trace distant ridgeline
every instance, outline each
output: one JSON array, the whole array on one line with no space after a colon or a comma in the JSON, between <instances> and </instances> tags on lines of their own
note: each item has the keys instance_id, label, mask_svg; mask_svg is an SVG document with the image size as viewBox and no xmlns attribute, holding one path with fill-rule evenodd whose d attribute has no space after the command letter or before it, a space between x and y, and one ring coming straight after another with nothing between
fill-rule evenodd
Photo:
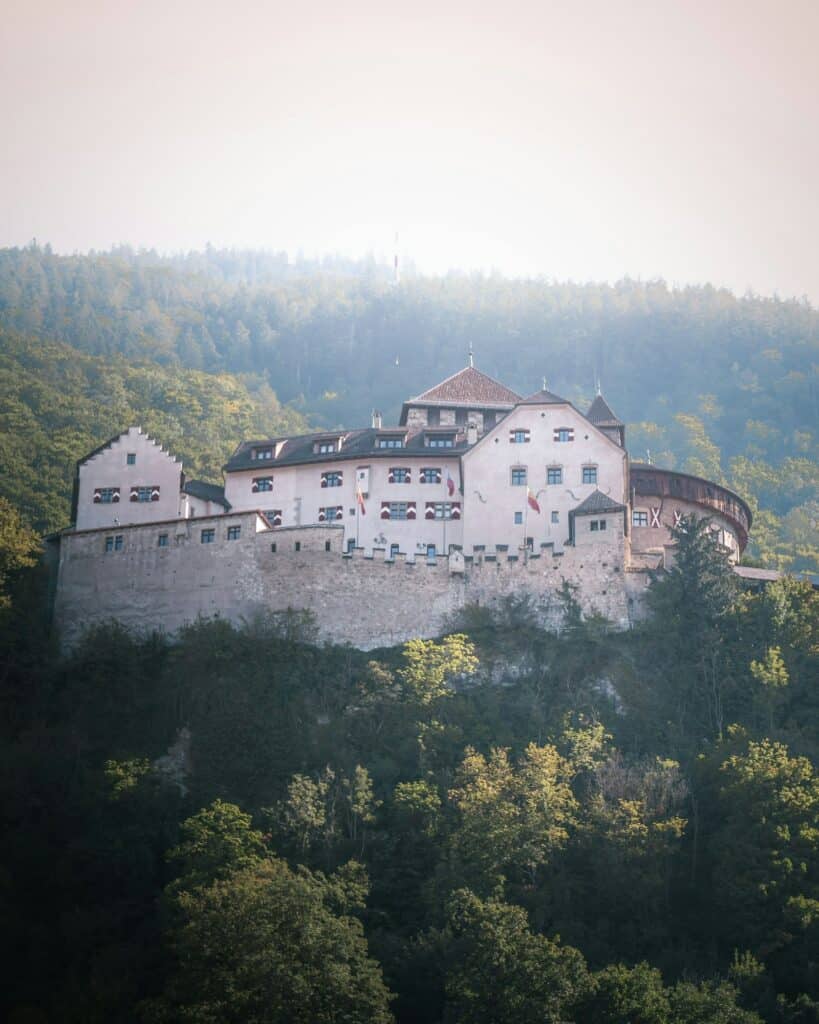
<instances>
[{"instance_id":1,"label":"distant ridgeline","mask_svg":"<svg viewBox=\"0 0 819 1024\"><path fill-rule=\"evenodd\" d=\"M442 634L451 615L468 604L489 605L511 594L532 596L544 622L559 626L563 607L559 595L570 583L583 610L600 613L623 629L640 616L649 574L673 561L672 528L690 513L710 516L714 539L737 561L748 540L752 512L742 498L717 483L643 463L629 464L624 425L599 393L586 413L544 387L525 398L475 368L471 365L403 404L397 424L385 426L378 412L366 428L252 439L240 443L224 466L224 487L186 478L180 461L135 426L113 438L78 462L73 497L73 525L51 539L58 573L56 615L64 640L70 644L88 624L113 618L140 630L174 630L200 616L219 616L238 622L272 611L303 608L314 613L321 637L367 649Z\"/></svg>"}]
</instances>

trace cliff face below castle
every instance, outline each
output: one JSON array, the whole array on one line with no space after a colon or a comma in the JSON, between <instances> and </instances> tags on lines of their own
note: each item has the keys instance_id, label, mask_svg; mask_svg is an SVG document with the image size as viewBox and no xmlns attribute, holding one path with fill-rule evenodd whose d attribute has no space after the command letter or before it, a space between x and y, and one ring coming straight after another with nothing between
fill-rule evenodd
<instances>
[{"instance_id":1,"label":"cliff face below castle","mask_svg":"<svg viewBox=\"0 0 819 1024\"><path fill-rule=\"evenodd\" d=\"M550 545L526 554L501 550L465 558L459 551L432 561L400 555L390 560L378 548L371 557L360 552L342 553L342 528L331 525L269 530L255 512L234 515L65 534L61 537L55 617L65 645L71 646L90 625L113 619L140 633L157 630L171 633L200 617L223 617L236 624L266 613L302 608L314 614L320 639L368 649L399 644L411 638L441 636L452 616L467 605L490 605L510 596L531 596L542 623L559 627L563 607L557 596L564 580L577 587L577 598L586 613L596 611L624 629L640 615L646 576L627 569L623 537L615 534L600 543L554 551Z\"/></svg>"}]
</instances>

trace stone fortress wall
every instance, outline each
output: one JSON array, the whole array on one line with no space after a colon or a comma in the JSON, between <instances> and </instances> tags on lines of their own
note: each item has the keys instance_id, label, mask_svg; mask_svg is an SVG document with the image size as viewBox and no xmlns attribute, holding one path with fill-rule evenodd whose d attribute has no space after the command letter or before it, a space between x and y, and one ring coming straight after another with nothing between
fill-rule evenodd
<instances>
[{"instance_id":1,"label":"stone fortress wall","mask_svg":"<svg viewBox=\"0 0 819 1024\"><path fill-rule=\"evenodd\" d=\"M648 573L628 570L628 539L613 530L605 542L566 548L560 553L547 543L534 552L512 551L504 546L467 557L455 550L432 561L400 555L390 559L384 550L343 552L343 527L333 524L272 529L257 511L65 534L61 537L55 619L64 645L73 645L87 627L113 619L141 633L159 629L170 634L199 617L221 617L237 624L270 612L304 608L315 614L320 640L349 644L364 650L398 644L414 637L432 638L445 632L456 612L471 604L489 606L508 597L531 596L543 623L558 627L562 609L557 596L564 580L578 587L577 597L586 613L597 611L624 629L640 616ZM214 530L214 541L202 544L202 530ZM106 551L107 541L119 538L121 546Z\"/></svg>"}]
</instances>

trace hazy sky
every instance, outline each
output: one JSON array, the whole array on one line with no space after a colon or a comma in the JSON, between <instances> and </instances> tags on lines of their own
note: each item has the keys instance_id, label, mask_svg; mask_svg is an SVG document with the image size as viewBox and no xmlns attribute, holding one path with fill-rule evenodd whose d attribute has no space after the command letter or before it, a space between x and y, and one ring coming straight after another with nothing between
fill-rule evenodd
<instances>
[{"instance_id":1,"label":"hazy sky","mask_svg":"<svg viewBox=\"0 0 819 1024\"><path fill-rule=\"evenodd\" d=\"M440 271L456 265L580 280L662 276L672 283L712 281L735 290L819 297L819 0L752 0L501 2L233 2L0 0L0 245L24 244L34 236L63 252L124 242L167 250L222 245L391 255L395 229L402 249L422 269Z\"/></svg>"}]
</instances>

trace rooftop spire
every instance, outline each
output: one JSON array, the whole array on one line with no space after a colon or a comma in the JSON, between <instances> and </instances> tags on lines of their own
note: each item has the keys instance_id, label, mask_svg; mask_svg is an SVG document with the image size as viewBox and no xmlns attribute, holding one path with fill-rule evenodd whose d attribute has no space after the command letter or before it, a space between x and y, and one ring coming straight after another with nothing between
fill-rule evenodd
<instances>
[{"instance_id":1,"label":"rooftop spire","mask_svg":"<svg viewBox=\"0 0 819 1024\"><path fill-rule=\"evenodd\" d=\"M601 396L602 392L600 379L598 376L596 383L596 394L597 396Z\"/></svg>"},{"instance_id":2,"label":"rooftop spire","mask_svg":"<svg viewBox=\"0 0 819 1024\"><path fill-rule=\"evenodd\" d=\"M542 388L545 392L547 389L547 380L546 375L543 375L542 380Z\"/></svg>"},{"instance_id":3,"label":"rooftop spire","mask_svg":"<svg viewBox=\"0 0 819 1024\"><path fill-rule=\"evenodd\" d=\"M474 359L472 342L470 340L469 346L469 350L468 354L469 360L469 367L474 369Z\"/></svg>"}]
</instances>

